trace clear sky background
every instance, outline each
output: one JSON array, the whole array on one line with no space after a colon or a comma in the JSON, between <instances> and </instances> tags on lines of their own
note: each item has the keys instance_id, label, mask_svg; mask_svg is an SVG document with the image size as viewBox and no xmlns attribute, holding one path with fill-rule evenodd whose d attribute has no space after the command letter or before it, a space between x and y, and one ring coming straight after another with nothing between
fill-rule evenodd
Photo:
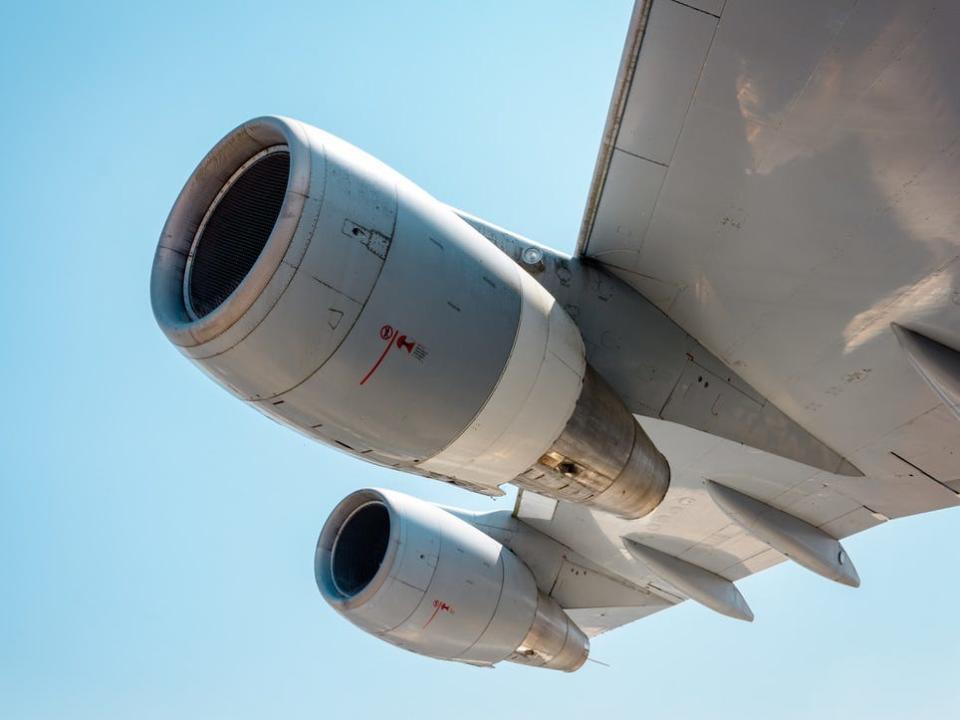
<instances>
[{"instance_id":1,"label":"clear sky background","mask_svg":"<svg viewBox=\"0 0 960 720\"><path fill-rule=\"evenodd\" d=\"M175 196L199 159L229 128L266 112L293 116L336 133L393 165L444 201L568 252L573 249L630 12L630 2L314 2L71 3L7 2L0 5L0 132L5 145L0 173L0 371L4 387L0 434L0 718L456 718L939 718L960 716L960 513L951 511L891 523L846 542L864 582L856 592L786 564L740 583L758 618L749 626L688 603L595 640L593 655L612 667L589 664L573 676L503 664L487 671L412 655L363 634L327 608L313 582L312 560L317 531L336 502L356 487L385 486L466 508L509 508L513 495L498 502L360 463L281 428L236 401L183 359L156 328L149 305L148 276L157 236Z\"/></svg>"}]
</instances>

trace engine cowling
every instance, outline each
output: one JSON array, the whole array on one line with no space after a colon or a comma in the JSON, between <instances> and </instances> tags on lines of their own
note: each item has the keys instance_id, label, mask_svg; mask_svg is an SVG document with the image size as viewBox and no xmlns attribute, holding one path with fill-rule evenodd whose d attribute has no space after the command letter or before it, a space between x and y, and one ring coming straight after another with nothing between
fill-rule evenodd
<instances>
[{"instance_id":1,"label":"engine cowling","mask_svg":"<svg viewBox=\"0 0 960 720\"><path fill-rule=\"evenodd\" d=\"M189 179L167 219L154 260L151 289L155 318L170 340L209 375L262 412L314 438L371 461L499 495L498 485L512 481L548 496L591 505L632 519L647 514L662 500L669 483L669 466L619 399L587 364L580 330L546 290L447 207L380 162L334 136L294 120L268 116L242 124L214 147Z\"/></svg>"},{"instance_id":2,"label":"engine cowling","mask_svg":"<svg viewBox=\"0 0 960 720\"><path fill-rule=\"evenodd\" d=\"M487 666L504 660L551 669L575 671L587 660L590 641L554 600L538 589L530 569L508 549L468 523L431 504L393 491L366 489L351 494L336 507L322 529L315 554L315 574L320 591L331 606L355 625L397 646L431 657Z\"/></svg>"}]
</instances>

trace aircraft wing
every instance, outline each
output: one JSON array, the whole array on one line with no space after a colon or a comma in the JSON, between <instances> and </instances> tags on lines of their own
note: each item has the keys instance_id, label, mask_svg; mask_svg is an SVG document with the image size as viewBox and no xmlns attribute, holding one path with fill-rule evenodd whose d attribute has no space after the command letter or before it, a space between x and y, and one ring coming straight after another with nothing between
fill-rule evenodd
<instances>
[{"instance_id":1,"label":"aircraft wing","mask_svg":"<svg viewBox=\"0 0 960 720\"><path fill-rule=\"evenodd\" d=\"M959 6L953 3L756 0L639 0L633 13L576 252L585 264L600 265L636 290L789 418L856 466L864 477L839 476L661 419L635 403L640 423L669 459L674 476L666 500L651 515L633 522L524 493L518 501L516 516L622 577L675 598L688 597L631 551L627 538L733 581L782 561L785 555L722 509L706 483L714 480L840 539L891 518L956 505L960 481L960 423L949 407L951 395L899 343L891 323L913 329L945 354L938 370L958 383L955 348L960 347L960 83ZM612 614L593 620L597 632L621 623ZM683 377L673 389L674 397L696 381Z\"/></svg>"}]
</instances>

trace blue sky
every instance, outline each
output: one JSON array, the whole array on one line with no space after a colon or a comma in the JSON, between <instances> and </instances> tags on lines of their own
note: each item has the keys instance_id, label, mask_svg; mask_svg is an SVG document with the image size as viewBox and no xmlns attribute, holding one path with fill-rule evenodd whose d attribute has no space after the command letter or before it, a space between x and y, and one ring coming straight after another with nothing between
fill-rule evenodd
<instances>
[{"instance_id":1,"label":"blue sky","mask_svg":"<svg viewBox=\"0 0 960 720\"><path fill-rule=\"evenodd\" d=\"M945 717L960 709L958 511L898 521L846 542L864 582L857 592L826 582L797 567L781 566L740 584L758 617L752 626L728 620L689 603L596 640L593 655L612 667L590 664L573 676L510 666L481 670L410 655L363 634L326 607L313 582L312 558L316 535L333 504L358 486L383 486L473 509L510 506L363 464L303 439L242 406L183 359L156 328L149 305L148 277L154 246L169 207L195 163L230 127L266 112L290 115L332 131L385 160L445 201L568 252L573 249L630 11L629 1L531 2L140 3L6 3L0 10L0 131L6 142L0 181L0 360L6 400L0 428L0 718L316 718L336 715L467 719L496 717L847 718Z\"/></svg>"}]
</instances>

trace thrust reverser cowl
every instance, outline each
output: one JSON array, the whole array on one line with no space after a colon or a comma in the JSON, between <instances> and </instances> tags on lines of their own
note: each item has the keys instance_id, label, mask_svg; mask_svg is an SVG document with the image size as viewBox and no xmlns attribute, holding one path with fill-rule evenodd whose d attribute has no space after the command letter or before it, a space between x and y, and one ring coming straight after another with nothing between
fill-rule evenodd
<instances>
[{"instance_id":1,"label":"thrust reverser cowl","mask_svg":"<svg viewBox=\"0 0 960 720\"><path fill-rule=\"evenodd\" d=\"M170 340L219 383L269 416L304 433L373 462L452 482L495 495L500 484L514 481L549 496L589 504L629 518L644 515L661 501L670 479L667 463L606 384L586 366L582 336L569 316L543 288L453 212L393 170L345 142L311 126L286 118L268 117L251 120L230 133L202 161L179 196L165 226L154 261L151 292L156 319Z\"/></svg>"}]
</instances>

